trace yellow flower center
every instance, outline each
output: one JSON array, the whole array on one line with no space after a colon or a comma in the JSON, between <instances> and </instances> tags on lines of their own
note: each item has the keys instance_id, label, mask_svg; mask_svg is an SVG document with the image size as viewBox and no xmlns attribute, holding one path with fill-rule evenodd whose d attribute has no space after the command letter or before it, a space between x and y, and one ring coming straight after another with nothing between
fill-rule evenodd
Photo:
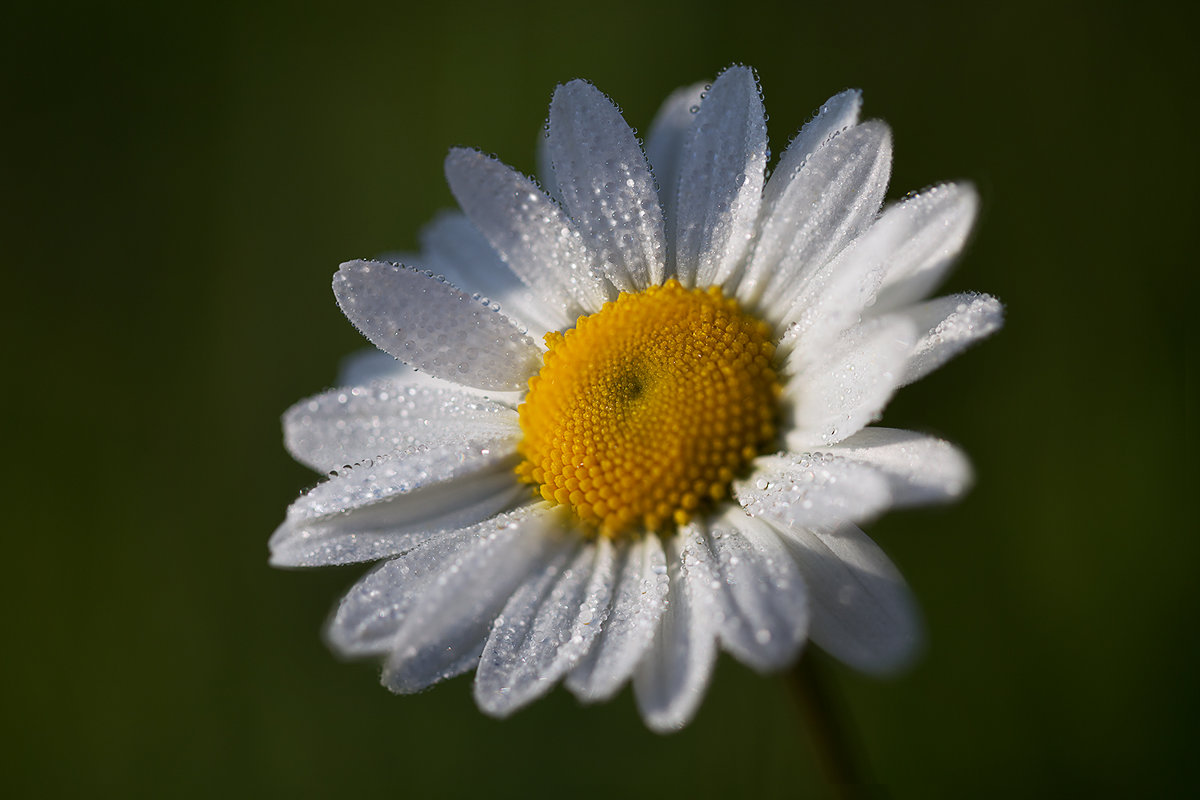
<instances>
[{"instance_id":1,"label":"yellow flower center","mask_svg":"<svg viewBox=\"0 0 1200 800\"><path fill-rule=\"evenodd\" d=\"M780 392L769 325L747 314L718 288L686 289L673 280L636 294L622 294L593 315L578 318L575 329L547 334L543 368L529 382L529 391L518 412L522 431L520 479L538 486L541 496L552 503L569 505L580 520L603 535L615 537L638 529L659 531L688 522L692 515L726 496L731 480L775 439Z\"/></svg>"}]
</instances>

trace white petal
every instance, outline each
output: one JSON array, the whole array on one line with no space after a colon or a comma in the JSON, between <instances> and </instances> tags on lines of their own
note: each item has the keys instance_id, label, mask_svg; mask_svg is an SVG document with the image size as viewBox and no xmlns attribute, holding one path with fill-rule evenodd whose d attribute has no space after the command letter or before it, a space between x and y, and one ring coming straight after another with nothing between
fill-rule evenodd
<instances>
[{"instance_id":1,"label":"white petal","mask_svg":"<svg viewBox=\"0 0 1200 800\"><path fill-rule=\"evenodd\" d=\"M483 399L490 398L514 406L519 405L525 389L517 392L480 391L453 381L444 380L418 370L373 346L368 345L346 356L339 362L336 387L358 387L384 382L407 388L414 387L458 392L474 395Z\"/></svg>"},{"instance_id":2,"label":"white petal","mask_svg":"<svg viewBox=\"0 0 1200 800\"><path fill-rule=\"evenodd\" d=\"M973 187L966 184L946 184L925 190L888 209L877 224L894 227L901 236L903 243L892 253L877 303L877 312L892 310L925 297L935 288L961 251L968 237L979 207L979 198Z\"/></svg>"},{"instance_id":3,"label":"white petal","mask_svg":"<svg viewBox=\"0 0 1200 800\"><path fill-rule=\"evenodd\" d=\"M892 305L878 302L882 287L897 274L929 261L931 251L936 250L937 226L967 229L953 219L962 208L962 193L957 186L936 188L889 208L863 234L852 241L832 260L821 267L804 274L794 288L780 288L780 299L768 303L772 315L791 303L782 315L785 331L780 342L780 352L785 353L794 348L824 349L830 339L860 321L864 313L879 316Z\"/></svg>"},{"instance_id":4,"label":"white petal","mask_svg":"<svg viewBox=\"0 0 1200 800\"><path fill-rule=\"evenodd\" d=\"M985 294L966 293L936 299L895 313L911 319L921 334L915 345L900 385L912 383L930 373L967 348L999 330L1003 323L1003 306L997 299Z\"/></svg>"},{"instance_id":5,"label":"white petal","mask_svg":"<svg viewBox=\"0 0 1200 800\"><path fill-rule=\"evenodd\" d=\"M747 512L786 528L829 526L845 520L860 523L889 508L947 502L959 498L972 483L971 467L961 452L946 441L908 431L868 427L822 452L791 453L757 459L755 473L734 483L734 493Z\"/></svg>"},{"instance_id":6,"label":"white petal","mask_svg":"<svg viewBox=\"0 0 1200 800\"><path fill-rule=\"evenodd\" d=\"M782 182L774 203L764 211L764 219L747 272L738 289L739 300L755 304L762 297L770 304L769 315L777 319L792 303L796 293L803 283L871 224L882 203L890 174L892 148L890 131L882 122L870 121L839 134L790 173L774 172L770 183Z\"/></svg>"},{"instance_id":7,"label":"white petal","mask_svg":"<svg viewBox=\"0 0 1200 800\"><path fill-rule=\"evenodd\" d=\"M556 202L561 204L561 193L556 180L548 147L548 138L546 134L545 125L537 138L537 149L536 154L537 172L536 177L537 181L542 187L544 192Z\"/></svg>"},{"instance_id":8,"label":"white petal","mask_svg":"<svg viewBox=\"0 0 1200 800\"><path fill-rule=\"evenodd\" d=\"M885 235L889 230L876 225L851 243L829 262L807 274L786 292L782 290L778 300L768 303L770 318L781 319L779 325L785 329L779 343L779 354L786 355L794 350L819 352L830 346L834 339L862 320L865 310L874 300L883 275L886 262L897 244L896 240Z\"/></svg>"},{"instance_id":9,"label":"white petal","mask_svg":"<svg viewBox=\"0 0 1200 800\"><path fill-rule=\"evenodd\" d=\"M393 524L380 514L363 520L358 514L347 520L336 519L311 523L301 526L285 523L277 529L270 542L270 565L277 567L300 567L307 568L369 562L402 554L461 526L473 524L515 507L529 500L528 488L514 484L490 489L486 493L457 498L459 502L452 508L448 508L439 516L432 516L417 523L402 521Z\"/></svg>"},{"instance_id":10,"label":"white petal","mask_svg":"<svg viewBox=\"0 0 1200 800\"><path fill-rule=\"evenodd\" d=\"M519 391L541 366L541 353L537 346L506 317L435 277L405 267L374 262L357 261L344 264L334 278L334 291L340 307L353 324L376 346L409 364L442 379L486 390Z\"/></svg>"},{"instance_id":11,"label":"white petal","mask_svg":"<svg viewBox=\"0 0 1200 800\"><path fill-rule=\"evenodd\" d=\"M595 544L581 548L566 569L547 569L549 580L528 584L512 597L497 620L483 652L474 686L476 701L485 712L498 716L505 716L547 692L588 650L601 628L613 586L614 550L609 539L601 537Z\"/></svg>"},{"instance_id":12,"label":"white petal","mask_svg":"<svg viewBox=\"0 0 1200 800\"><path fill-rule=\"evenodd\" d=\"M793 662L806 638L809 614L806 588L795 562L773 530L733 509L713 526L708 538L717 559L726 611L721 629L721 639L725 647L741 661L762 672L780 669Z\"/></svg>"},{"instance_id":13,"label":"white petal","mask_svg":"<svg viewBox=\"0 0 1200 800\"><path fill-rule=\"evenodd\" d=\"M646 141L646 153L658 186L658 192L663 209L664 217L672 227L676 218L675 205L678 198L678 188L681 162L687 137L702 100L706 84L699 83L675 91L666 100L656 115L649 129ZM660 274L653 278L656 283L660 283L664 277Z\"/></svg>"},{"instance_id":14,"label":"white petal","mask_svg":"<svg viewBox=\"0 0 1200 800\"><path fill-rule=\"evenodd\" d=\"M807 583L812 614L809 636L817 645L855 669L876 674L893 672L907 665L916 653L922 640L922 630L914 601L902 577L880 548L855 526L848 523L834 529L794 530L781 531L781 536L791 551Z\"/></svg>"},{"instance_id":15,"label":"white petal","mask_svg":"<svg viewBox=\"0 0 1200 800\"><path fill-rule=\"evenodd\" d=\"M411 693L469 669L476 664L493 621L510 596L527 582L539 579L543 565L554 560L562 550L577 541L562 534L562 514L542 504L482 523L473 542L446 562L437 579L429 583L409 607L392 640L393 650L385 665L381 681L396 693Z\"/></svg>"},{"instance_id":16,"label":"white petal","mask_svg":"<svg viewBox=\"0 0 1200 800\"><path fill-rule=\"evenodd\" d=\"M330 391L301 401L288 410L283 417L285 445L294 458L321 473L421 444L433 446L469 439L500 439L519 436L518 415L512 408L469 393L387 382Z\"/></svg>"},{"instance_id":17,"label":"white petal","mask_svg":"<svg viewBox=\"0 0 1200 800\"><path fill-rule=\"evenodd\" d=\"M761 201L768 152L765 116L754 72L744 66L727 69L713 84L692 123L680 167L680 181L675 205L678 215L675 231L675 270L680 281L687 286L721 284L734 274L748 250Z\"/></svg>"},{"instance_id":18,"label":"white petal","mask_svg":"<svg viewBox=\"0 0 1200 800\"><path fill-rule=\"evenodd\" d=\"M877 469L849 458L819 452L815 453L795 453L758 459L753 475L734 483L734 494L748 513L786 527L831 524L845 520L864 521L880 513L892 504L892 495L887 478Z\"/></svg>"},{"instance_id":19,"label":"white petal","mask_svg":"<svg viewBox=\"0 0 1200 800\"><path fill-rule=\"evenodd\" d=\"M782 155L773 173L783 176L793 175L812 158L815 153L839 135L857 124L862 103L861 90L850 89L833 96L822 105L815 116L804 124ZM770 180L764 194L764 203L767 208L774 208L787 184L785 180Z\"/></svg>"},{"instance_id":20,"label":"white petal","mask_svg":"<svg viewBox=\"0 0 1200 800\"><path fill-rule=\"evenodd\" d=\"M342 599L326 631L329 644L344 656L382 655L391 651L394 637L414 603L423 595L461 551L475 544L478 538L478 531L470 528L440 534L405 554L382 563L362 577Z\"/></svg>"},{"instance_id":21,"label":"white petal","mask_svg":"<svg viewBox=\"0 0 1200 800\"><path fill-rule=\"evenodd\" d=\"M514 442L465 442L434 447L421 446L351 466L308 492L289 507L286 520L270 538L271 564L278 566L312 566L368 560L404 552L439 532L471 525L513 504L528 492L511 474L516 462Z\"/></svg>"},{"instance_id":22,"label":"white petal","mask_svg":"<svg viewBox=\"0 0 1200 800\"><path fill-rule=\"evenodd\" d=\"M591 84L577 79L558 88L550 106L547 147L564 205L605 274L620 291L635 292L661 282L666 253L663 218L650 168L635 136L614 104Z\"/></svg>"},{"instance_id":23,"label":"white petal","mask_svg":"<svg viewBox=\"0 0 1200 800\"><path fill-rule=\"evenodd\" d=\"M707 545L701 528L694 524L681 529L670 543L667 557L670 583L667 606L660 619L658 632L653 644L634 672L635 696L639 710L648 727L657 732L664 733L679 730L691 720L700 704L715 662L717 636L722 624L721 606L716 593L717 583L715 559Z\"/></svg>"},{"instance_id":24,"label":"white petal","mask_svg":"<svg viewBox=\"0 0 1200 800\"><path fill-rule=\"evenodd\" d=\"M570 321L565 316L556 314L530 291L504 262L479 230L461 213L443 212L421 231L421 241L427 268L443 275L454 285L467 292L478 294L489 308L503 310L517 321L545 330L558 329Z\"/></svg>"},{"instance_id":25,"label":"white petal","mask_svg":"<svg viewBox=\"0 0 1200 800\"><path fill-rule=\"evenodd\" d=\"M413 269L420 271L427 271L429 267L426 262L425 253L406 251L388 251L368 260L386 263L396 263L403 264Z\"/></svg>"},{"instance_id":26,"label":"white petal","mask_svg":"<svg viewBox=\"0 0 1200 800\"><path fill-rule=\"evenodd\" d=\"M433 446L419 445L342 468L291 504L287 513L288 520L299 522L317 520L362 510L401 496L412 496L423 491L456 490L455 483L478 484L493 474L502 474L515 464L516 442L509 432L501 439L464 440Z\"/></svg>"},{"instance_id":27,"label":"white petal","mask_svg":"<svg viewBox=\"0 0 1200 800\"><path fill-rule=\"evenodd\" d=\"M792 405L792 430L787 437L788 450L804 451L816 446L832 444L853 434L878 417L897 386L916 337L911 321L901 318L882 318L868 321L849 330L824 352L794 351L787 364L794 373L784 390Z\"/></svg>"},{"instance_id":28,"label":"white petal","mask_svg":"<svg viewBox=\"0 0 1200 800\"><path fill-rule=\"evenodd\" d=\"M567 677L566 685L581 701L594 702L610 699L632 674L655 635L660 617L665 607L669 583L665 556L659 539L651 532L622 548L619 575L611 600L611 609L604 618L597 641Z\"/></svg>"},{"instance_id":29,"label":"white petal","mask_svg":"<svg viewBox=\"0 0 1200 800\"><path fill-rule=\"evenodd\" d=\"M591 554L576 541L558 551L553 558L543 563L508 599L499 615L494 619L480 658L474 681L474 696L479 709L494 716L506 716L553 687L552 681L542 688L538 686L540 664L521 664L522 656L542 656L535 640L538 636L551 638L551 649L559 644L562 630L534 630L539 610L565 577L569 583L577 581L576 571L580 568L579 559L587 559ZM517 695L511 701L507 696L513 693Z\"/></svg>"},{"instance_id":30,"label":"white petal","mask_svg":"<svg viewBox=\"0 0 1200 800\"><path fill-rule=\"evenodd\" d=\"M473 150L453 149L445 161L446 176L452 191L466 215L488 240L502 258L530 289L559 315L571 321L581 312L594 313L609 299L608 284L592 262L592 257L578 231L562 209L531 180L495 159Z\"/></svg>"},{"instance_id":31,"label":"white petal","mask_svg":"<svg viewBox=\"0 0 1200 800\"><path fill-rule=\"evenodd\" d=\"M872 467L885 477L889 484L890 505L898 507L947 502L961 497L972 484L972 468L963 453L946 441L910 431L869 427L831 447L829 453L859 461Z\"/></svg>"},{"instance_id":32,"label":"white petal","mask_svg":"<svg viewBox=\"0 0 1200 800\"><path fill-rule=\"evenodd\" d=\"M460 385L439 379L417 370L373 346L367 346L343 358L339 365L336 385L342 387L362 386L378 381L386 381L409 385L422 385L435 388L462 389Z\"/></svg>"}]
</instances>

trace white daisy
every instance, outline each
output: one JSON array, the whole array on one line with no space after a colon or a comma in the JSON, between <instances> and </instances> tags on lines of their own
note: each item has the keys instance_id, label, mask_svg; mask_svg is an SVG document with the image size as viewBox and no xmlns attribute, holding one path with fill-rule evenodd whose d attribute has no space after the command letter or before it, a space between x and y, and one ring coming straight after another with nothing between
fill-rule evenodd
<instances>
[{"instance_id":1,"label":"white daisy","mask_svg":"<svg viewBox=\"0 0 1200 800\"><path fill-rule=\"evenodd\" d=\"M720 646L757 671L779 670L795 660L807 639L858 670L882 674L908 662L921 637L913 602L900 574L857 525L890 507L954 500L971 482L968 462L951 444L920 434L871 426L895 389L919 378L1001 325L1002 305L987 295L967 294L924 300L963 248L979 203L971 186L945 183L881 211L891 164L891 133L881 121L859 122L860 93L838 93L799 131L768 180L765 113L753 71L734 66L708 87L682 89L666 100L643 147L612 101L583 80L558 87L551 104L542 157L543 187L486 154L458 148L446 160L446 175L464 214L441 217L425 232L422 263L348 262L334 276L334 292L345 314L379 349L410 366L300 402L283 418L288 448L297 459L330 476L294 503L270 543L273 565L301 567L384 560L349 591L329 623L328 640L343 655L385 657L382 682L402 694L473 669L476 702L487 713L503 717L550 690L560 679L583 702L605 700L631 679L641 715L658 732L679 729L696 713Z\"/></svg>"}]
</instances>

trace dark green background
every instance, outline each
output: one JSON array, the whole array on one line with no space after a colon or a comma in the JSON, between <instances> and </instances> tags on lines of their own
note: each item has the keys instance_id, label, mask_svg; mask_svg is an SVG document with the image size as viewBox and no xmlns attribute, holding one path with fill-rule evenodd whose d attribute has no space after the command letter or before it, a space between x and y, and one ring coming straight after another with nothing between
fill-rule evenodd
<instances>
[{"instance_id":1,"label":"dark green background","mask_svg":"<svg viewBox=\"0 0 1200 800\"><path fill-rule=\"evenodd\" d=\"M336 308L328 285L339 261L415 246L419 226L452 201L440 169L449 146L476 145L527 171L555 83L586 76L612 96L642 131L668 91L743 61L760 70L776 152L825 97L849 85L865 89L866 113L895 128L894 197L942 179L974 179L985 201L976 239L948 288L991 291L1009 305L1005 332L896 398L883 422L928 430L962 443L977 465L978 487L955 508L891 514L869 528L907 575L926 613L931 645L910 674L882 683L822 661L856 723L874 772L899 797L1151 792L1194 781L1197 652L1196 515L1183 507L1194 484L1194 329L1183 317L1195 294L1195 44L1182 23L1143 4L996 2L958 10L897 3L548 3L337 4L317 11L297 4L34 3L2 11L2 185L5 615L3 783L25 795L266 796L504 796L512 792L607 797L825 796L820 776L783 684L723 658L701 714L685 732L665 739L645 732L628 691L609 704L583 709L562 690L502 723L475 711L465 677L416 697L396 698L377 685L375 666L339 664L318 636L328 610L361 569L282 573L266 567L266 540L292 498L315 479L283 452L278 416L291 402L331 384L339 358L364 344Z\"/></svg>"}]
</instances>

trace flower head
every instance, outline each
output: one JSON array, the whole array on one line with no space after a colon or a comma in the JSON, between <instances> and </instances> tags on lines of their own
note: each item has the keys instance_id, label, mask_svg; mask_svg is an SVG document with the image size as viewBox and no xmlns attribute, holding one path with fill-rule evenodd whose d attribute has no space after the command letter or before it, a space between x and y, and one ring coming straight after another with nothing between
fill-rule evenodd
<instances>
[{"instance_id":1,"label":"flower head","mask_svg":"<svg viewBox=\"0 0 1200 800\"><path fill-rule=\"evenodd\" d=\"M720 646L760 672L786 667L809 639L847 664L869 672L892 671L909 661L921 637L913 602L895 567L857 525L890 507L954 500L970 483L969 465L953 446L922 434L869 426L893 393L1001 326L1002 306L990 296L970 294L925 300L966 241L979 201L966 184L940 184L881 211L891 164L891 133L881 121L859 122L860 94L852 90L833 96L791 142L768 180L765 117L755 76L734 66L710 85L673 93L651 127L645 151L612 102L586 81L569 82L554 93L543 151L542 186L476 150L452 150L445 172L464 213L444 216L426 230L423 255L396 263L349 261L334 277L334 291L345 314L381 351L410 366L369 371L360 385L315 396L288 410L284 427L290 452L330 477L297 500L271 540L272 564L309 566L383 560L344 597L329 626L329 641L342 654L384 657L383 683L395 692L412 692L474 668L476 701L488 713L504 716L548 691L560 680L582 701L605 700L631 679L643 718L656 731L682 728L696 712Z\"/></svg>"}]
</instances>

